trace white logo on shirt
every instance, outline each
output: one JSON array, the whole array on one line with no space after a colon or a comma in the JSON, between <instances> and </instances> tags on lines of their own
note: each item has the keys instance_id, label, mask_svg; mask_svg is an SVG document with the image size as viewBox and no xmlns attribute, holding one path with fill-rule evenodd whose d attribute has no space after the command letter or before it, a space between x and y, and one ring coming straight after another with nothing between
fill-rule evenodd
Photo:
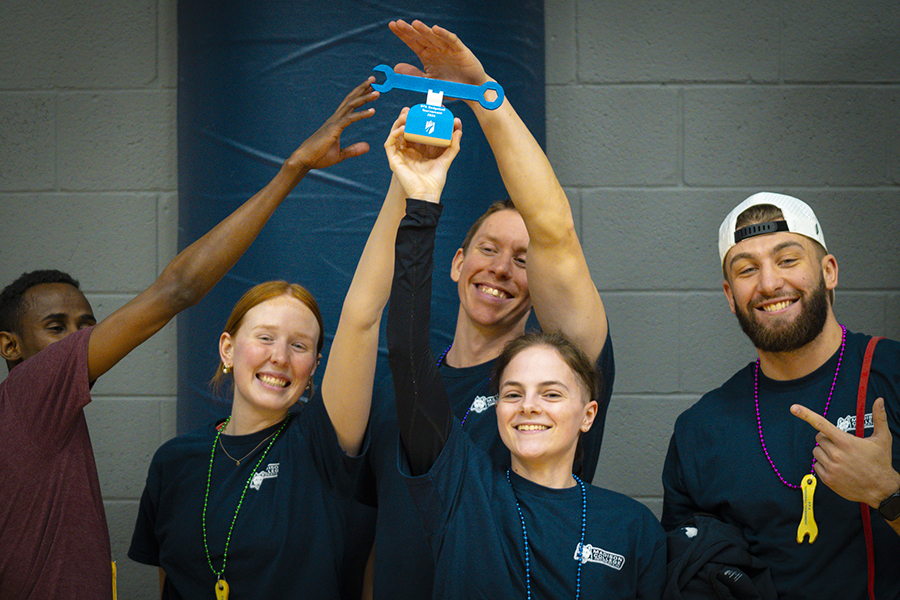
<instances>
[{"instance_id":1,"label":"white logo on shirt","mask_svg":"<svg viewBox=\"0 0 900 600\"><path fill-rule=\"evenodd\" d=\"M477 396L473 401L469 409L469 412L481 413L497 403L497 396Z\"/></svg>"},{"instance_id":2,"label":"white logo on shirt","mask_svg":"<svg viewBox=\"0 0 900 600\"><path fill-rule=\"evenodd\" d=\"M625 562L625 557L619 554L607 551L586 543L581 559L582 564L590 562L602 564L617 570L621 570ZM578 560L581 547L581 542L576 547L574 559Z\"/></svg>"},{"instance_id":3,"label":"white logo on shirt","mask_svg":"<svg viewBox=\"0 0 900 600\"><path fill-rule=\"evenodd\" d=\"M270 463L264 471L260 471L254 474L249 487L256 490L259 490L262 484L263 480L270 478L275 478L278 476L280 463Z\"/></svg>"},{"instance_id":4,"label":"white logo on shirt","mask_svg":"<svg viewBox=\"0 0 900 600\"><path fill-rule=\"evenodd\" d=\"M856 415L848 415L845 417L839 417L835 426L845 432L855 432L857 418ZM874 424L872 412L864 415L864 429L874 429Z\"/></svg>"}]
</instances>

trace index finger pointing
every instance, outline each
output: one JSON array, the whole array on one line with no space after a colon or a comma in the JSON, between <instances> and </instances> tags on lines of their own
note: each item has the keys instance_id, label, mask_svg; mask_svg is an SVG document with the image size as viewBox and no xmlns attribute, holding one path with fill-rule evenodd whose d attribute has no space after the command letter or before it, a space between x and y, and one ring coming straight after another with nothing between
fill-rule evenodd
<instances>
[{"instance_id":1,"label":"index finger pointing","mask_svg":"<svg viewBox=\"0 0 900 600\"><path fill-rule=\"evenodd\" d=\"M817 430L830 438L834 439L836 435L844 433L822 416L799 404L793 404L790 409L791 413L797 417L805 421Z\"/></svg>"}]
</instances>

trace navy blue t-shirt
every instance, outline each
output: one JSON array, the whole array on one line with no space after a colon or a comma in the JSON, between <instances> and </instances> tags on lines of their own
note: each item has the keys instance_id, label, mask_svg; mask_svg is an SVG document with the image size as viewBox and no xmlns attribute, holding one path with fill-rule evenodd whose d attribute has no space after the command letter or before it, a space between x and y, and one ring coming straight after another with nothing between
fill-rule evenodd
<instances>
[{"instance_id":1,"label":"navy blue t-shirt","mask_svg":"<svg viewBox=\"0 0 900 600\"><path fill-rule=\"evenodd\" d=\"M377 385L374 396L369 432L371 437L368 453L368 476L375 478L362 488L370 493L374 489L378 497L360 495L361 499L377 506L378 516L375 539L374 595L377 600L430 600L434 577L434 562L422 523L398 466L399 436L392 378L389 372ZM499 437L494 405L496 398L490 390L490 379L495 360L465 368L454 368L442 363L440 370L453 413L459 422L466 417L462 429L475 444L489 453L495 464L504 468L510 464L510 452ZM584 480L590 483L596 469L615 372L612 342L609 335L595 367L603 379L603 390L598 401L598 411L592 428L582 439L584 450Z\"/></svg>"},{"instance_id":2,"label":"navy blue t-shirt","mask_svg":"<svg viewBox=\"0 0 900 600\"><path fill-rule=\"evenodd\" d=\"M749 364L718 389L707 394L678 418L662 474L665 492L662 525L669 531L696 512L710 513L739 527L749 544L749 551L769 566L780 597L798 599L845 598L866 598L867 562L859 504L842 499L819 480L814 495L814 514L819 534L814 544L796 542L802 510L802 492L783 485L773 470L761 447L754 401L754 363ZM791 381L775 381L759 373L759 403L764 439L773 462L787 481L796 485L811 469L816 430L788 411L795 402L822 414L840 356L836 354L810 375ZM866 437L872 434L872 403L883 396L893 440L893 468L900 470L900 342L882 339L875 351L866 400ZM826 419L845 431L854 432L859 377L868 336L848 332L845 351ZM876 511L872 511L871 518L875 544L875 597L900 599L900 538Z\"/></svg>"},{"instance_id":3,"label":"navy blue t-shirt","mask_svg":"<svg viewBox=\"0 0 900 600\"><path fill-rule=\"evenodd\" d=\"M564 489L547 488L511 473L508 481L506 468L497 467L481 449L476 447L457 425L437 461L426 475L406 478L429 535L437 566L433 597L443 600L481 598L526 598L526 572L522 523L515 504L518 499L528 533L531 594L533 598L575 598L583 503L581 488L577 485ZM665 583L666 537L659 523L647 507L624 495L586 484L586 523L580 585L581 597L659 599Z\"/></svg>"},{"instance_id":4,"label":"navy blue t-shirt","mask_svg":"<svg viewBox=\"0 0 900 600\"><path fill-rule=\"evenodd\" d=\"M216 570L222 567L226 539L242 491L252 472L256 474L245 494L229 543L224 579L229 583L232 598L280 598L284 597L334 599L340 595L346 521L335 492L345 495L351 491L340 487L353 480L362 460L344 455L318 392L300 413L292 417L257 468L268 441L237 466L217 445L206 517L206 532L210 558ZM135 561L162 567L167 574L162 599L189 599L213 597L216 578L206 559L201 519L213 440L217 432L213 424L170 440L158 449L152 460L128 556ZM228 454L239 460L279 427L275 426L246 436L220 436Z\"/></svg>"}]
</instances>

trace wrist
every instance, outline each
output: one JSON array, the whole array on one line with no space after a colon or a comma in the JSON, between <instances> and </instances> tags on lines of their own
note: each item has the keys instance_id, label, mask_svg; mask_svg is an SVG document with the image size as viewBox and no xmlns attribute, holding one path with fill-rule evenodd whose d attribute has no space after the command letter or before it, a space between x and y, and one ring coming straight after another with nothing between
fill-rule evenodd
<instances>
[{"instance_id":1,"label":"wrist","mask_svg":"<svg viewBox=\"0 0 900 600\"><path fill-rule=\"evenodd\" d=\"M281 172L285 175L297 181L301 179L312 169L302 157L295 154L293 154L282 163Z\"/></svg>"},{"instance_id":2,"label":"wrist","mask_svg":"<svg viewBox=\"0 0 900 600\"><path fill-rule=\"evenodd\" d=\"M900 474L893 470L891 476L884 479L884 483L878 487L873 499L869 504L870 506L884 515L885 511L889 513L893 511L895 506L900 506L900 500L891 498L900 495ZM885 507L885 504L890 504L892 507Z\"/></svg>"}]
</instances>

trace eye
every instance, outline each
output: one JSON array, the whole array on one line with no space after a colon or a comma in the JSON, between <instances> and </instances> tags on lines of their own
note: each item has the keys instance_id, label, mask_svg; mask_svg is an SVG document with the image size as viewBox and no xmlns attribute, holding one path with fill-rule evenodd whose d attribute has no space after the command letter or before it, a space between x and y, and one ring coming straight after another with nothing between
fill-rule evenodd
<instances>
[{"instance_id":1,"label":"eye","mask_svg":"<svg viewBox=\"0 0 900 600\"><path fill-rule=\"evenodd\" d=\"M550 400L559 400L563 398L563 395L557 391L553 390L548 391L544 392L543 396Z\"/></svg>"},{"instance_id":2,"label":"eye","mask_svg":"<svg viewBox=\"0 0 900 600\"><path fill-rule=\"evenodd\" d=\"M516 256L513 260L516 265L522 267L522 268L526 267L526 257L524 256Z\"/></svg>"},{"instance_id":3,"label":"eye","mask_svg":"<svg viewBox=\"0 0 900 600\"><path fill-rule=\"evenodd\" d=\"M301 343L293 343L292 346L293 349L298 352L304 352L307 350L307 346L305 344Z\"/></svg>"},{"instance_id":4,"label":"eye","mask_svg":"<svg viewBox=\"0 0 900 600\"><path fill-rule=\"evenodd\" d=\"M492 255L496 254L497 250L493 246L487 245L482 245L477 249L483 254L488 255Z\"/></svg>"},{"instance_id":5,"label":"eye","mask_svg":"<svg viewBox=\"0 0 900 600\"><path fill-rule=\"evenodd\" d=\"M798 263L798 259L794 257L786 257L781 260L779 264L783 267L792 267Z\"/></svg>"},{"instance_id":6,"label":"eye","mask_svg":"<svg viewBox=\"0 0 900 600\"><path fill-rule=\"evenodd\" d=\"M58 323L50 323L46 328L49 332L56 334L60 334L66 331L66 327Z\"/></svg>"},{"instance_id":7,"label":"eye","mask_svg":"<svg viewBox=\"0 0 900 600\"><path fill-rule=\"evenodd\" d=\"M265 342L269 343L273 341L274 339L271 335L267 334L260 334L258 337L259 340Z\"/></svg>"},{"instance_id":8,"label":"eye","mask_svg":"<svg viewBox=\"0 0 900 600\"><path fill-rule=\"evenodd\" d=\"M521 397L521 393L513 390L509 390L502 393L500 399L502 401L514 402L519 400Z\"/></svg>"}]
</instances>

